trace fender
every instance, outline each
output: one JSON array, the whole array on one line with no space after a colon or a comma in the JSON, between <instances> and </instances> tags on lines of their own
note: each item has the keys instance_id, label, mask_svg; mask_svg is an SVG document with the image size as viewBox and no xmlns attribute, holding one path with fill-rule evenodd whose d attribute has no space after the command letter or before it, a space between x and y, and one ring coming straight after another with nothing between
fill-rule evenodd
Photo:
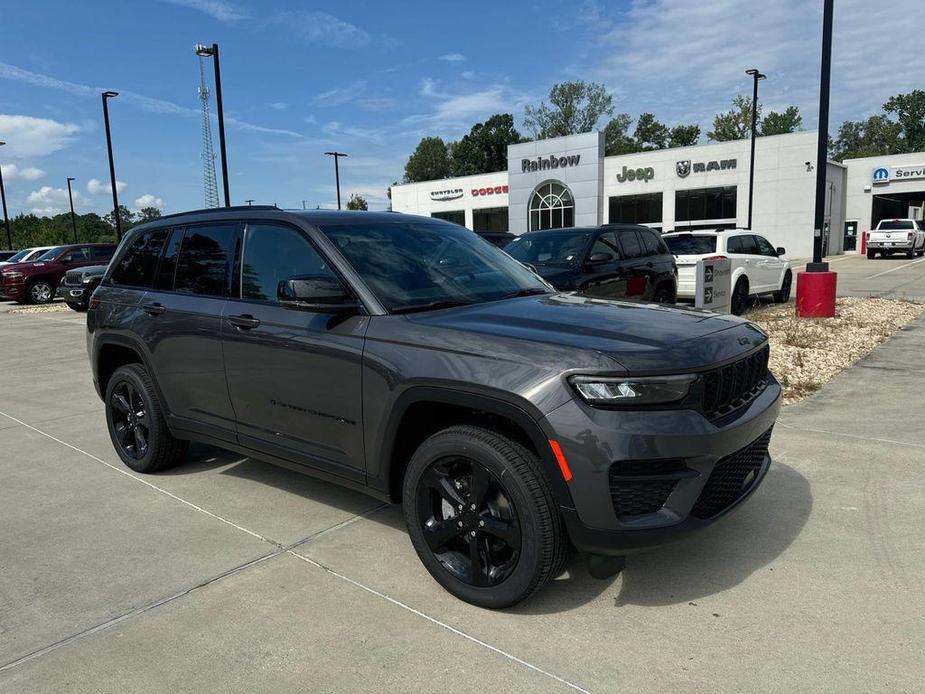
<instances>
[{"instance_id":1,"label":"fender","mask_svg":"<svg viewBox=\"0 0 925 694\"><path fill-rule=\"evenodd\" d=\"M369 486L389 493L392 468L392 457L400 424L409 407L420 402L431 402L459 406L500 416L512 421L525 432L538 452L543 467L547 474L556 503L563 508L574 508L571 495L549 445L550 434L543 427L544 416L532 404L506 392L483 389L427 385L410 387L399 395L394 402L388 419L374 449L381 452L377 467L379 476L367 478Z\"/></svg>"}]
</instances>

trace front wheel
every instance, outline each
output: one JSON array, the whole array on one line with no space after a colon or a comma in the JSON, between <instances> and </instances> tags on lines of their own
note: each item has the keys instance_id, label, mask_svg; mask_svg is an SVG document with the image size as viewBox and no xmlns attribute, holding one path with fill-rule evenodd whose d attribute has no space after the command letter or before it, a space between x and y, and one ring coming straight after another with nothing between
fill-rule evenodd
<instances>
[{"instance_id":1,"label":"front wheel","mask_svg":"<svg viewBox=\"0 0 925 694\"><path fill-rule=\"evenodd\" d=\"M169 431L152 382L145 368L139 364L128 364L117 369L107 383L105 403L107 425L114 448L122 461L131 469L143 473L153 473L181 462L186 456L188 442L176 439Z\"/></svg>"},{"instance_id":2,"label":"front wheel","mask_svg":"<svg viewBox=\"0 0 925 694\"><path fill-rule=\"evenodd\" d=\"M775 303L786 303L789 299L791 294L792 280L792 273L788 269L785 273L780 290L773 292L773 299Z\"/></svg>"},{"instance_id":3,"label":"front wheel","mask_svg":"<svg viewBox=\"0 0 925 694\"><path fill-rule=\"evenodd\" d=\"M31 303L38 304L46 304L52 301L54 297L55 289L49 282L43 280L31 283L28 288L28 297Z\"/></svg>"},{"instance_id":4,"label":"front wheel","mask_svg":"<svg viewBox=\"0 0 925 694\"><path fill-rule=\"evenodd\" d=\"M413 546L425 567L444 589L466 602L486 608L505 608L525 600L563 569L568 544L547 477L536 455L509 438L477 426L454 426L432 435L416 450L409 464L403 484L403 511Z\"/></svg>"}]
</instances>

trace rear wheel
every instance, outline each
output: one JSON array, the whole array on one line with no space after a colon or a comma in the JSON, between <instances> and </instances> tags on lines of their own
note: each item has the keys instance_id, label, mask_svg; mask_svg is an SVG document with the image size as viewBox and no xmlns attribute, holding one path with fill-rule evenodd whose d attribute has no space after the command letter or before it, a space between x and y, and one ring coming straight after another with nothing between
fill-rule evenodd
<instances>
[{"instance_id":1,"label":"rear wheel","mask_svg":"<svg viewBox=\"0 0 925 694\"><path fill-rule=\"evenodd\" d=\"M656 289L653 295L652 301L655 303L670 304L675 303L675 293L669 285L661 284Z\"/></svg>"},{"instance_id":2,"label":"rear wheel","mask_svg":"<svg viewBox=\"0 0 925 694\"><path fill-rule=\"evenodd\" d=\"M48 281L40 280L30 284L27 291L29 302L36 304L46 304L52 301L54 297L54 288Z\"/></svg>"},{"instance_id":3,"label":"rear wheel","mask_svg":"<svg viewBox=\"0 0 925 694\"><path fill-rule=\"evenodd\" d=\"M870 259L875 259L876 257L876 251L875 251L868 249L867 252L867 258Z\"/></svg>"},{"instance_id":4,"label":"rear wheel","mask_svg":"<svg viewBox=\"0 0 925 694\"><path fill-rule=\"evenodd\" d=\"M791 294L792 280L792 274L790 270L786 270L780 290L773 292L773 300L777 303L786 303L789 299Z\"/></svg>"},{"instance_id":5,"label":"rear wheel","mask_svg":"<svg viewBox=\"0 0 925 694\"><path fill-rule=\"evenodd\" d=\"M455 426L436 433L422 444L411 458L403 485L403 510L412 543L425 567L443 588L464 601L487 608L507 608L529 597L562 570L566 556L567 541L549 483L537 457L521 445L493 431L473 426Z\"/></svg>"},{"instance_id":6,"label":"rear wheel","mask_svg":"<svg viewBox=\"0 0 925 694\"><path fill-rule=\"evenodd\" d=\"M731 312L735 315L742 315L748 307L749 295L749 287L748 280L744 277L740 277L736 283L731 298Z\"/></svg>"},{"instance_id":7,"label":"rear wheel","mask_svg":"<svg viewBox=\"0 0 925 694\"><path fill-rule=\"evenodd\" d=\"M107 386L105 403L107 423L111 439L118 455L126 465L137 472L150 473L175 465L186 457L188 442L173 437L167 426L152 382L146 370L139 364L129 364L118 368L111 377Z\"/></svg>"}]
</instances>

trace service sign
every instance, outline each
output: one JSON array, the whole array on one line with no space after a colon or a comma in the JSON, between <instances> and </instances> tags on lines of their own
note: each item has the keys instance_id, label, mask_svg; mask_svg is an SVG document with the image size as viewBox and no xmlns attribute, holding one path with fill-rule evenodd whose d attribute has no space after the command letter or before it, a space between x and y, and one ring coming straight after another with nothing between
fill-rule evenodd
<instances>
[{"instance_id":1,"label":"service sign","mask_svg":"<svg viewBox=\"0 0 925 694\"><path fill-rule=\"evenodd\" d=\"M712 258L698 261L696 269L696 284L695 307L704 309L719 313L730 313L731 307L731 261L727 258Z\"/></svg>"},{"instance_id":2,"label":"service sign","mask_svg":"<svg viewBox=\"0 0 925 694\"><path fill-rule=\"evenodd\" d=\"M872 172L872 183L882 185L897 181L913 180L925 178L925 164L921 165L892 167L877 167Z\"/></svg>"}]
</instances>

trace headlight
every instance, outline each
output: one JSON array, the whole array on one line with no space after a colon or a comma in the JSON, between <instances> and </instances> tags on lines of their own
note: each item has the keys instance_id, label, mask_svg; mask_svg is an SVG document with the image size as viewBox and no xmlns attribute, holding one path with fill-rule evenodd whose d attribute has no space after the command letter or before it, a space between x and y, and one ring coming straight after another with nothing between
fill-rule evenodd
<instances>
[{"instance_id":1,"label":"headlight","mask_svg":"<svg viewBox=\"0 0 925 694\"><path fill-rule=\"evenodd\" d=\"M696 377L692 375L685 375L631 378L620 378L577 375L569 378L573 387L586 402L593 405L641 405L664 404L680 401L688 394L691 385Z\"/></svg>"},{"instance_id":2,"label":"headlight","mask_svg":"<svg viewBox=\"0 0 925 694\"><path fill-rule=\"evenodd\" d=\"M89 276L83 276L80 281L84 284L89 284L93 281L93 277Z\"/></svg>"},{"instance_id":3,"label":"headlight","mask_svg":"<svg viewBox=\"0 0 925 694\"><path fill-rule=\"evenodd\" d=\"M1 274L4 280L19 280L24 277L23 273L19 272L5 272Z\"/></svg>"}]
</instances>

